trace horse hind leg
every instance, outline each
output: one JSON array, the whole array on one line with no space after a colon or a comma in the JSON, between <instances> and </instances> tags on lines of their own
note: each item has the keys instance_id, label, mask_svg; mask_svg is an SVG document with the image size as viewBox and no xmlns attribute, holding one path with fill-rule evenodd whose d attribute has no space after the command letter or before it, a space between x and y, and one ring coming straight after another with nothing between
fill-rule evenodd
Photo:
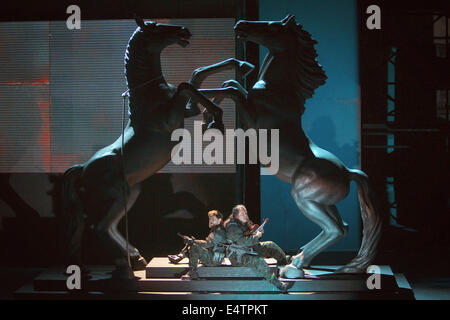
<instances>
[{"instance_id":1,"label":"horse hind leg","mask_svg":"<svg viewBox=\"0 0 450 320\"><path fill-rule=\"evenodd\" d=\"M128 252L130 256L130 260L131 264L133 270L143 270L147 265L145 258L141 255L138 249L128 242ZM112 227L112 231L116 240L120 242L122 247L127 248L127 241L118 230L118 225L121 220L125 215L125 209L122 205L122 209L119 211L117 219L113 222ZM140 193L140 185L138 184L133 186L130 190L130 194L127 199L127 212L131 209L138 197Z\"/></svg>"},{"instance_id":2,"label":"horse hind leg","mask_svg":"<svg viewBox=\"0 0 450 320\"><path fill-rule=\"evenodd\" d=\"M344 236L343 234L344 237L348 234L349 228L348 224L343 220L336 206L334 205L325 206L325 207L331 217L333 217L335 220L343 230Z\"/></svg>"},{"instance_id":3,"label":"horse hind leg","mask_svg":"<svg viewBox=\"0 0 450 320\"><path fill-rule=\"evenodd\" d=\"M303 200L299 201L295 199L298 207L306 217L318 225L319 225L322 230L318 236L301 248L301 252L293 258L293 264L298 268L306 267L310 265L312 259L329 246L333 244L345 236L346 232L345 226L341 220L337 220L336 217L337 210L335 206L329 206L318 203L312 200Z\"/></svg>"},{"instance_id":4,"label":"horse hind leg","mask_svg":"<svg viewBox=\"0 0 450 320\"><path fill-rule=\"evenodd\" d=\"M80 266L84 269L83 248L82 244L85 227L85 214L83 208L83 202L80 196L80 191L78 187L79 181L83 167L82 165L75 165L67 170L63 175L61 187L61 201L62 205L61 216L63 222L61 231L64 247L66 254L66 264L70 265L74 264Z\"/></svg>"},{"instance_id":5,"label":"horse hind leg","mask_svg":"<svg viewBox=\"0 0 450 320\"><path fill-rule=\"evenodd\" d=\"M119 278L131 278L134 276L128 267L127 254L127 242L120 234L117 229L118 224L124 215L124 201L122 192L117 192L118 189L110 190L110 192L115 194L111 204L95 226L96 233L113 258L116 266L115 276ZM127 197L127 208L129 210L139 194L139 189L133 187ZM129 244L128 249L130 254L130 258L134 260L139 257L139 252L135 247Z\"/></svg>"},{"instance_id":6,"label":"horse hind leg","mask_svg":"<svg viewBox=\"0 0 450 320\"><path fill-rule=\"evenodd\" d=\"M284 278L296 278L303 277L304 273L302 269L303 268L310 266L312 259L315 257L327 247L335 243L346 235L348 230L347 226L341 219L336 207L333 205L324 205L311 200L299 200L298 198L294 197L295 202L304 215L309 219L321 227L322 231L318 236L302 247L299 253L293 257L291 265L284 267L281 273Z\"/></svg>"}]
</instances>

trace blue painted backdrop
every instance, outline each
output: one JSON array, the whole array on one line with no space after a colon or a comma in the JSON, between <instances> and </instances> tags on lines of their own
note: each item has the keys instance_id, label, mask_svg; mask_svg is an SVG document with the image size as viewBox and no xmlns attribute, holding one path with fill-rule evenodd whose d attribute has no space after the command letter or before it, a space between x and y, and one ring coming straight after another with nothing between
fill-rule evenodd
<instances>
[{"instance_id":1,"label":"blue painted backdrop","mask_svg":"<svg viewBox=\"0 0 450 320\"><path fill-rule=\"evenodd\" d=\"M307 101L305 113L303 117L303 127L307 135L319 146L335 154L350 168L360 168L359 151L359 95L357 13L355 0L336 1L332 0L319 0L315 1L305 0L259 0L259 20L279 20L289 13L296 15L296 21L304 26L318 42L317 46L319 63L323 65L328 77L327 83L318 89L313 97ZM315 237L321 229L302 215L290 195L290 185L272 176L261 176L261 218L269 217L270 221L265 231L264 238L276 241L285 251L297 251L301 246ZM350 225L349 236L332 246L327 250L355 250L359 247L360 237L360 217L356 186L352 182L350 195L336 206L346 222ZM260 48L261 62L267 52L265 48Z\"/></svg>"}]
</instances>

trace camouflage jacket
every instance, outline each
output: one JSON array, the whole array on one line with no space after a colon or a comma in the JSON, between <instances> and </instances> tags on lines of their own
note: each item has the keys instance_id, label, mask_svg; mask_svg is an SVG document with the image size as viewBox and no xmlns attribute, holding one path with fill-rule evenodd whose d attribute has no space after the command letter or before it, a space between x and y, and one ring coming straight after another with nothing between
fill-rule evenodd
<instances>
[{"instance_id":1,"label":"camouflage jacket","mask_svg":"<svg viewBox=\"0 0 450 320\"><path fill-rule=\"evenodd\" d=\"M227 257L235 256L238 262L241 262L242 256L246 254L249 255L257 255L257 252L252 248L259 244L259 238L253 235L247 236L243 234L248 231L248 227L239 223L235 220L231 220L226 226L226 230L228 245Z\"/></svg>"},{"instance_id":2,"label":"camouflage jacket","mask_svg":"<svg viewBox=\"0 0 450 320\"><path fill-rule=\"evenodd\" d=\"M225 229L223 225L219 225L218 227L212 228L210 234L206 237L205 242L206 240L206 245L205 247L209 249L210 248L215 252L225 252L227 240L226 233Z\"/></svg>"},{"instance_id":3,"label":"camouflage jacket","mask_svg":"<svg viewBox=\"0 0 450 320\"><path fill-rule=\"evenodd\" d=\"M246 247L252 247L259 244L259 238L253 235L246 236L244 233L249 230L247 226L241 224L234 220L230 220L226 227L226 231L227 239L229 242L239 246Z\"/></svg>"}]
</instances>

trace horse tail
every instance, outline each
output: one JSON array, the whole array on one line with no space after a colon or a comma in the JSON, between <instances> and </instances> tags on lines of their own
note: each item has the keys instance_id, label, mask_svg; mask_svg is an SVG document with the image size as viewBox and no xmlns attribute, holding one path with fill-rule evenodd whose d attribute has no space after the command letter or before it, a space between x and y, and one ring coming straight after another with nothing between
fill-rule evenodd
<instances>
[{"instance_id":1,"label":"horse tail","mask_svg":"<svg viewBox=\"0 0 450 320\"><path fill-rule=\"evenodd\" d=\"M84 231L84 227L85 223L81 200L79 196L79 182L83 167L82 165L74 165L67 170L63 175L62 184L62 190L61 194L62 198L62 220L63 224L61 229L64 249L68 259L68 263L73 264L71 263L81 264L81 250L82 238Z\"/></svg>"},{"instance_id":2,"label":"horse tail","mask_svg":"<svg viewBox=\"0 0 450 320\"><path fill-rule=\"evenodd\" d=\"M364 272L374 259L377 252L377 246L380 239L382 223L380 215L377 209L374 194L369 184L368 177L364 172L357 170L349 169L350 179L356 182L358 190L358 194L361 210L361 214L363 225L363 233L361 246L357 256L346 265L339 270L339 272L355 273Z\"/></svg>"}]
</instances>

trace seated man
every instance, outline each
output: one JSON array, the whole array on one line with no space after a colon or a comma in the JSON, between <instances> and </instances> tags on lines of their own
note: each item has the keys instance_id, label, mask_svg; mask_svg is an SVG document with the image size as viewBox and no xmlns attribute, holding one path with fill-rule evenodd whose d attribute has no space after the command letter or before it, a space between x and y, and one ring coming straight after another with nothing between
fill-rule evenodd
<instances>
[{"instance_id":1,"label":"seated man","mask_svg":"<svg viewBox=\"0 0 450 320\"><path fill-rule=\"evenodd\" d=\"M271 271L269 265L265 262L264 258L276 258L278 265L287 264L287 259L285 254L281 248L272 241L260 242L263 231L256 232L258 233L246 235L253 225L248 216L247 211L244 205L238 205L233 208L231 215L225 223L224 223L229 244L228 257L233 266L246 266L252 268L255 272L263 277L282 291L286 292L290 285L277 279L277 274Z\"/></svg>"},{"instance_id":2,"label":"seated man","mask_svg":"<svg viewBox=\"0 0 450 320\"><path fill-rule=\"evenodd\" d=\"M210 233L205 240L194 240L187 244L185 251L189 259L189 268L186 274L181 277L184 280L198 279L197 267L199 261L206 266L217 266L222 264L226 254L226 236L225 229L223 225L223 215L217 210L208 211Z\"/></svg>"}]
</instances>

